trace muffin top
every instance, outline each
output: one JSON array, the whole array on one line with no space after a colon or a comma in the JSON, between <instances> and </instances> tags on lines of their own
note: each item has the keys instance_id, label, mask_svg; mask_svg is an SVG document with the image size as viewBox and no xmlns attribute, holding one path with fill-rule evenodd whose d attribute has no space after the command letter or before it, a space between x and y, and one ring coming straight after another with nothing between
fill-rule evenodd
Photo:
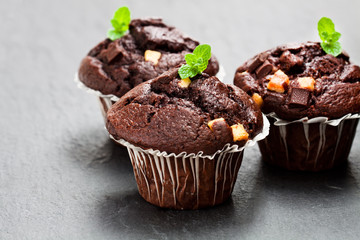
<instances>
[{"instance_id":1,"label":"muffin top","mask_svg":"<svg viewBox=\"0 0 360 240\"><path fill-rule=\"evenodd\" d=\"M118 39L113 41L106 39L93 48L82 61L79 70L79 79L88 87L99 91L104 94L113 94L119 98L135 86L147 80L151 79L172 68L185 62L184 58L185 54L192 52L199 43L185 35L175 28L164 24L161 19L135 19L130 22L129 29L129 33ZM219 71L219 66L215 57L212 57L205 72L211 75L215 75Z\"/></svg>"},{"instance_id":2,"label":"muffin top","mask_svg":"<svg viewBox=\"0 0 360 240\"><path fill-rule=\"evenodd\" d=\"M228 143L243 146L249 138L253 138L262 130L263 122L261 111L251 98L244 92L236 86L224 84L215 77L204 73L195 76L191 81L187 79L181 80L178 74L178 68L174 68L156 78L141 84L131 90L110 108L107 114L107 128L110 134L116 139L123 139L139 147L146 149L153 149L178 154L182 152L191 153L197 153L201 151L205 154L212 154L221 149Z\"/></svg>"},{"instance_id":3,"label":"muffin top","mask_svg":"<svg viewBox=\"0 0 360 240\"><path fill-rule=\"evenodd\" d=\"M299 44L291 44L283 45L261 53L255 56L246 62L236 70L234 84L248 93L260 105L263 112L267 113L274 112L281 118L288 120L293 120L305 117L311 118L322 116L332 119L337 118L349 113L360 113L360 67L350 63L349 57L344 51L337 57L325 53L318 42L307 42Z\"/></svg>"}]
</instances>

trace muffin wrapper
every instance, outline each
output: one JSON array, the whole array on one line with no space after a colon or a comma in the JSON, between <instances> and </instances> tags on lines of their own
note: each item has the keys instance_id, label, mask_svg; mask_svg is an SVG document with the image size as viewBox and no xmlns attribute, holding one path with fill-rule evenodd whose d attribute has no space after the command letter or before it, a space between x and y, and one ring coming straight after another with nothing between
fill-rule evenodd
<instances>
[{"instance_id":1,"label":"muffin wrapper","mask_svg":"<svg viewBox=\"0 0 360 240\"><path fill-rule=\"evenodd\" d=\"M98 98L102 115L103 115L105 126L107 119L106 121L107 112L116 101L112 100L114 98L112 97L103 97L99 96Z\"/></svg>"},{"instance_id":2,"label":"muffin wrapper","mask_svg":"<svg viewBox=\"0 0 360 240\"><path fill-rule=\"evenodd\" d=\"M206 155L201 152L196 154L183 152L179 154L169 153L151 149L143 149L132 144L122 139L116 140L111 136L115 141L127 147L132 164L140 195L147 201L155 205L166 208L181 209L195 209L213 206L221 203L228 199L232 192L242 160L244 148L254 145L268 135L270 124L264 115L264 124L263 131L257 135L254 139L248 140L244 146L240 147L236 145L225 144L224 148L211 155Z\"/></svg>"},{"instance_id":3,"label":"muffin wrapper","mask_svg":"<svg viewBox=\"0 0 360 240\"><path fill-rule=\"evenodd\" d=\"M100 104L101 111L104 118L105 123L106 125L106 114L108 110L115 102L119 100L119 97L116 96L111 94L105 95L107 94L102 94L100 91L92 89L88 87L79 80L78 73L76 73L74 79L74 80L79 88L84 90L89 93L96 95L98 97ZM216 76L222 81L224 80L225 76L226 75L225 70L222 65L221 66L220 64L219 71Z\"/></svg>"},{"instance_id":4,"label":"muffin wrapper","mask_svg":"<svg viewBox=\"0 0 360 240\"><path fill-rule=\"evenodd\" d=\"M280 119L275 113L271 113L266 115L268 116L272 124L269 136L258 144L264 161L290 170L315 171L330 169L345 162L350 152L351 146L356 132L356 128L360 117L360 114L348 114L340 118L330 120L326 117L318 117L310 119L306 118L290 121Z\"/></svg>"}]
</instances>

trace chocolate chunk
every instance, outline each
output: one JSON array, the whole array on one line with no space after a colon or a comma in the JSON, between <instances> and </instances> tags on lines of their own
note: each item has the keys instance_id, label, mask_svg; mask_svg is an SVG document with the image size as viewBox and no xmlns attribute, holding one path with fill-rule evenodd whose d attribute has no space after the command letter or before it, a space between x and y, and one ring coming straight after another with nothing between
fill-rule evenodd
<instances>
[{"instance_id":1,"label":"chocolate chunk","mask_svg":"<svg viewBox=\"0 0 360 240\"><path fill-rule=\"evenodd\" d=\"M264 52L258 55L249 63L248 67L248 71L251 73L255 70L263 63L264 63L267 58L269 54L270 53Z\"/></svg>"},{"instance_id":2,"label":"chocolate chunk","mask_svg":"<svg viewBox=\"0 0 360 240\"><path fill-rule=\"evenodd\" d=\"M246 92L250 93L250 92L254 91L259 88L259 86L258 82L247 72L238 73L240 72L236 73L234 83L241 88Z\"/></svg>"},{"instance_id":3,"label":"chocolate chunk","mask_svg":"<svg viewBox=\"0 0 360 240\"><path fill-rule=\"evenodd\" d=\"M310 97L310 91L306 89L300 88L292 88L292 90L290 96L290 100L289 105L292 107L304 107L308 106L309 101Z\"/></svg>"},{"instance_id":4,"label":"chocolate chunk","mask_svg":"<svg viewBox=\"0 0 360 240\"><path fill-rule=\"evenodd\" d=\"M340 76L340 80L344 82L352 82L359 81L360 79L360 67L356 65L348 65L344 67L344 71L342 72Z\"/></svg>"},{"instance_id":5,"label":"chocolate chunk","mask_svg":"<svg viewBox=\"0 0 360 240\"><path fill-rule=\"evenodd\" d=\"M227 125L226 121L215 121L213 125L212 126L212 130L215 136L215 138L221 140L219 141L224 141L226 138L226 141L231 142L233 137L232 135L232 131L228 124Z\"/></svg>"},{"instance_id":6,"label":"chocolate chunk","mask_svg":"<svg viewBox=\"0 0 360 240\"><path fill-rule=\"evenodd\" d=\"M302 58L297 56L293 54L288 50L284 52L283 52L279 59L281 63L281 68L286 71L295 66L300 66L303 64L303 60Z\"/></svg>"},{"instance_id":7,"label":"chocolate chunk","mask_svg":"<svg viewBox=\"0 0 360 240\"><path fill-rule=\"evenodd\" d=\"M262 78L269 74L272 70L274 65L270 64L270 62L266 60L256 71L256 74L258 78Z\"/></svg>"},{"instance_id":8,"label":"chocolate chunk","mask_svg":"<svg viewBox=\"0 0 360 240\"><path fill-rule=\"evenodd\" d=\"M121 54L122 54L122 50L123 50L115 41L114 44L110 44L107 50L106 51L106 56L108 63L111 63L115 58Z\"/></svg>"}]
</instances>

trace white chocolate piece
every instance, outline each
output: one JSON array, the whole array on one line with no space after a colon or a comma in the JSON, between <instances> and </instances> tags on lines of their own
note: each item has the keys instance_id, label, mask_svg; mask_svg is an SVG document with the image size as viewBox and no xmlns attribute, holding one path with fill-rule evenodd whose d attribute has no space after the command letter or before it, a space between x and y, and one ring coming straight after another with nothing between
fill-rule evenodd
<instances>
[{"instance_id":1,"label":"white chocolate piece","mask_svg":"<svg viewBox=\"0 0 360 240\"><path fill-rule=\"evenodd\" d=\"M178 82L179 87L184 88L186 88L191 84L191 80L188 78L184 78L186 79L182 79L182 80Z\"/></svg>"},{"instance_id":2,"label":"white chocolate piece","mask_svg":"<svg viewBox=\"0 0 360 240\"><path fill-rule=\"evenodd\" d=\"M161 56L161 53L157 51L150 50L146 50L144 54L145 61L150 61L155 65L157 65L159 60Z\"/></svg>"}]
</instances>

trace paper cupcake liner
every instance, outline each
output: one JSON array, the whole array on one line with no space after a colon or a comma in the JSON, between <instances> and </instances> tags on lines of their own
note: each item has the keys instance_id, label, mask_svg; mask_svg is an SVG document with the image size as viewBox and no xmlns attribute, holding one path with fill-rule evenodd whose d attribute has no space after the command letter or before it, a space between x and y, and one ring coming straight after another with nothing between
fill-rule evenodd
<instances>
[{"instance_id":1,"label":"paper cupcake liner","mask_svg":"<svg viewBox=\"0 0 360 240\"><path fill-rule=\"evenodd\" d=\"M250 140L242 147L235 145L226 144L223 149L219 150L211 155L206 155L201 152L196 154L183 152L179 154L169 153L162 151L150 149L143 149L132 144L122 139L116 140L111 136L115 141L127 147L132 164L140 195L147 201L157 206L166 208L179 209L195 209L213 206L222 203L231 196L243 156L243 150L247 147L253 146L268 135L270 124L264 115L264 125L262 133L258 134L254 139Z\"/></svg>"},{"instance_id":2,"label":"paper cupcake liner","mask_svg":"<svg viewBox=\"0 0 360 240\"><path fill-rule=\"evenodd\" d=\"M98 98L100 105L100 109L104 119L104 123L106 124L106 114L107 112L114 103L120 99L116 96L111 94L106 95L101 93L100 91L92 89L88 87L83 83L79 80L78 73L76 73L74 79L78 87L78 88L82 89L91 94L94 94Z\"/></svg>"},{"instance_id":3,"label":"paper cupcake liner","mask_svg":"<svg viewBox=\"0 0 360 240\"><path fill-rule=\"evenodd\" d=\"M265 139L258 143L262 154L263 160L268 163L290 170L311 171L318 171L330 169L338 165L344 164L347 160L356 131L356 129L360 116L360 114L348 114L340 118L330 120L326 117L318 117L310 119L304 118L292 121L289 121L278 118L275 113L267 114L272 125L269 136Z\"/></svg>"},{"instance_id":4,"label":"paper cupcake liner","mask_svg":"<svg viewBox=\"0 0 360 240\"><path fill-rule=\"evenodd\" d=\"M217 74L216 73L216 77L221 81L224 82L224 81L226 74L224 67L221 65L219 65L219 70Z\"/></svg>"},{"instance_id":5,"label":"paper cupcake liner","mask_svg":"<svg viewBox=\"0 0 360 240\"><path fill-rule=\"evenodd\" d=\"M83 83L79 80L78 73L76 73L74 79L74 80L79 88L84 90L89 93L93 94L97 96L100 102L100 108L106 124L106 114L108 110L115 102L119 100L119 97L116 96L111 94L102 94L100 91L92 89L88 87ZM216 74L217 78L223 81L226 74L224 68L221 64L219 67L219 72Z\"/></svg>"},{"instance_id":6,"label":"paper cupcake liner","mask_svg":"<svg viewBox=\"0 0 360 240\"><path fill-rule=\"evenodd\" d=\"M75 83L77 84L78 88L82 89L91 94L93 94L99 97L104 98L108 98L113 101L115 102L119 100L120 99L116 96L111 94L103 94L99 91L88 87L82 82L80 80L78 76L78 73L76 73L74 79Z\"/></svg>"},{"instance_id":7,"label":"paper cupcake liner","mask_svg":"<svg viewBox=\"0 0 360 240\"><path fill-rule=\"evenodd\" d=\"M229 197L233 189L242 160L243 152L228 153L228 152L220 154L211 160L205 158L193 157L183 158L159 156L136 150L132 148L128 148L129 153L138 187L140 195L147 201L159 207L178 209L195 209L212 206L223 202Z\"/></svg>"},{"instance_id":8,"label":"paper cupcake liner","mask_svg":"<svg viewBox=\"0 0 360 240\"><path fill-rule=\"evenodd\" d=\"M111 97L103 97L99 96L98 98L100 106L101 112L103 116L105 124L106 126L107 118L107 112L116 101L110 100L113 98Z\"/></svg>"}]
</instances>

